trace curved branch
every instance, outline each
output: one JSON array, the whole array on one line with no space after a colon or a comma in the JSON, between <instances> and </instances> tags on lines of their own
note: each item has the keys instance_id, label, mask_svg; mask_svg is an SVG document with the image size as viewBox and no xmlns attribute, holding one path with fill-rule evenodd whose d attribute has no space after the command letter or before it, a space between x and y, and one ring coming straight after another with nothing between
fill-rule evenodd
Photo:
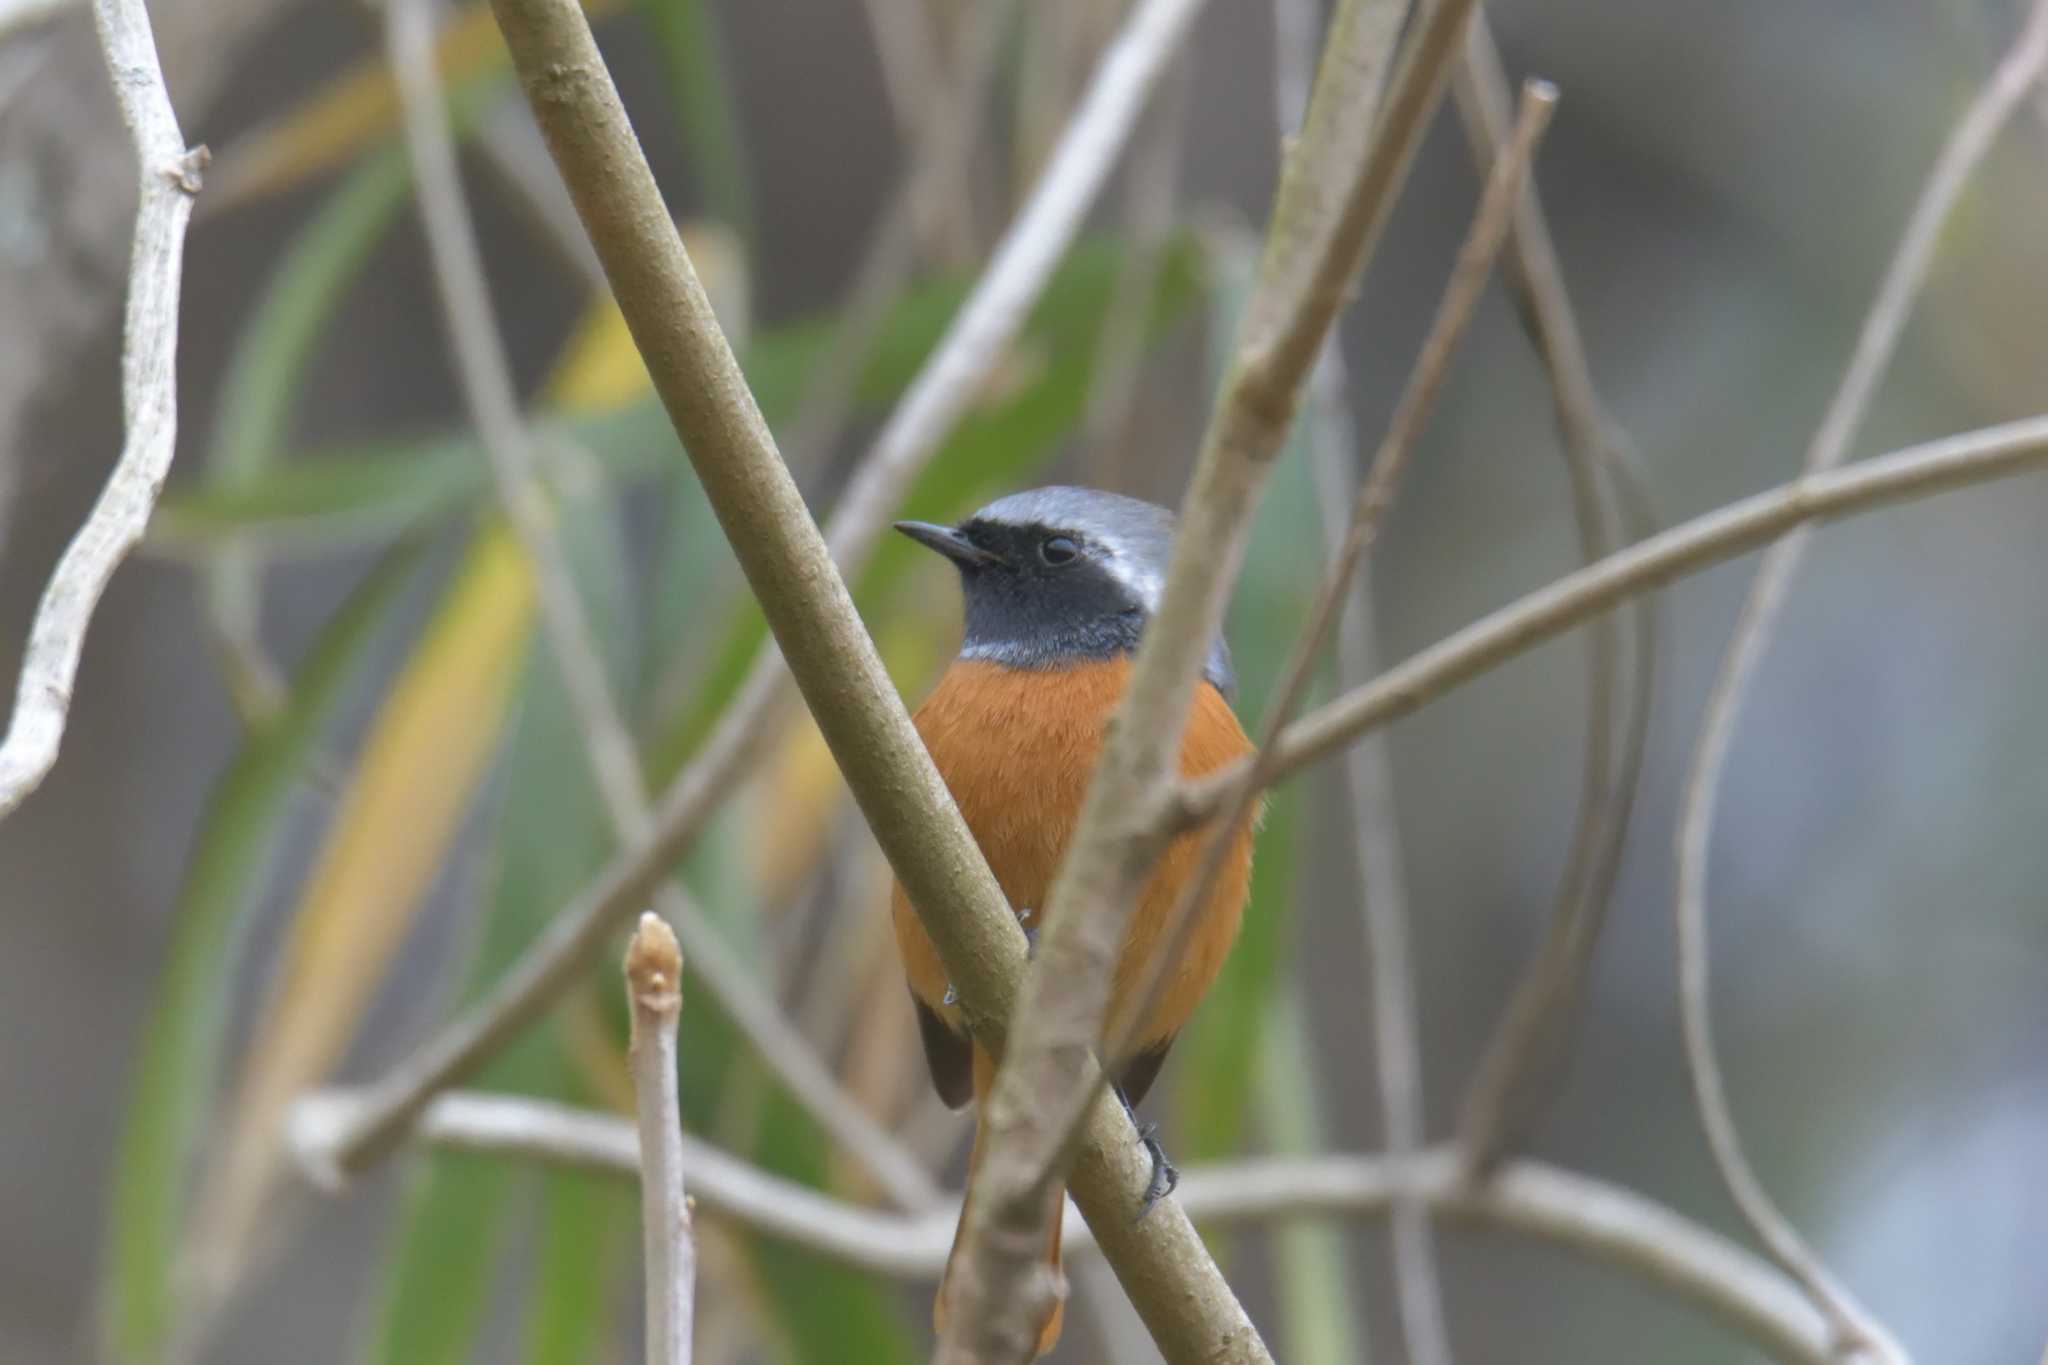
<instances>
[{"instance_id":1,"label":"curved branch","mask_svg":"<svg viewBox=\"0 0 2048 1365\"><path fill-rule=\"evenodd\" d=\"M208 153L204 147L187 148L169 100L144 0L94 0L94 19L117 102L134 144L140 179L124 326L122 375L125 436L123 449L96 504L56 565L31 626L8 730L0 746L0 819L20 805L54 766L64 731L86 631L114 570L141 539L173 459L177 421L175 368L184 239Z\"/></svg>"},{"instance_id":2,"label":"curved branch","mask_svg":"<svg viewBox=\"0 0 2048 1365\"><path fill-rule=\"evenodd\" d=\"M1384 1218L1401 1201L1421 1202L1440 1218L1510 1231L1559 1245L1646 1281L1742 1332L1770 1354L1798 1365L1834 1365L1827 1324L1788 1279L1758 1257L1667 1207L1618 1185L1533 1161L1510 1161L1483 1187L1461 1180L1455 1150L1442 1146L1399 1160L1373 1154L1250 1160L1187 1170L1177 1198L1190 1215L1216 1226L1299 1217ZM684 1133L683 1165L700 1210L877 1274L930 1282L943 1271L957 1214L957 1203L909 1216L864 1209L763 1171ZM569 1165L599 1173L637 1176L637 1135L628 1120L558 1104L504 1096L457 1092L442 1095L425 1111L414 1133L421 1142L471 1152ZM299 1146L325 1147L321 1131L343 1121L360 1096L352 1092L324 1092L301 1101L292 1120ZM1092 1232L1069 1211L1065 1238L1077 1255L1095 1248Z\"/></svg>"},{"instance_id":3,"label":"curved branch","mask_svg":"<svg viewBox=\"0 0 2048 1365\"><path fill-rule=\"evenodd\" d=\"M1734 1204L1781 1265L1803 1283L1832 1319L1844 1342L1896 1362L1907 1358L1878 1321L1830 1274L1767 1193L1744 1153L1714 1051L1708 990L1707 867L1716 797L1746 690L1759 665L1811 535L1802 529L1771 549L1756 574L1711 691L1684 790L1677 834L1674 906L1678 946L1679 1011L1697 1107L1717 1168ZM1887 366L1934 255L1940 231L1975 169L2048 63L2048 0L2037 0L2019 38L1957 125L1937 158L1859 334L1855 352L1803 461L1809 477L1841 464Z\"/></svg>"}]
</instances>

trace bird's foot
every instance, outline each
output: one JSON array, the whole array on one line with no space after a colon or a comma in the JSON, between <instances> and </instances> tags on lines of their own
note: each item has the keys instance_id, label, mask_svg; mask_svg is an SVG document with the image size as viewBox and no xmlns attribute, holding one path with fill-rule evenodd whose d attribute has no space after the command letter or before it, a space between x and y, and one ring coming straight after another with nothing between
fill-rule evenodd
<instances>
[{"instance_id":1,"label":"bird's foot","mask_svg":"<svg viewBox=\"0 0 2048 1365\"><path fill-rule=\"evenodd\" d=\"M1168 1157L1156 1136L1157 1125L1141 1121L1127 1094L1121 1087L1113 1087L1116 1097L1133 1123L1138 1129L1139 1142L1150 1160L1150 1177L1134 1222L1142 1222L1160 1200L1174 1193L1180 1181L1180 1172Z\"/></svg>"}]
</instances>

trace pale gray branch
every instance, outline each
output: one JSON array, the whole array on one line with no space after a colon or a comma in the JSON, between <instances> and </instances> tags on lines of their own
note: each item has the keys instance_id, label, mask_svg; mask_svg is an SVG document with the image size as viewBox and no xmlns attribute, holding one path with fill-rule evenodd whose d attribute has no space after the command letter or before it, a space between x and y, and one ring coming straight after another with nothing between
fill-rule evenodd
<instances>
[{"instance_id":1,"label":"pale gray branch","mask_svg":"<svg viewBox=\"0 0 2048 1365\"><path fill-rule=\"evenodd\" d=\"M1472 0L1443 0L1420 17L1381 103L1375 61L1382 40L1372 0L1344 0L1332 21L1307 121L1286 159L1237 358L1224 381L1186 498L1162 600L1147 629L1048 905L1045 931L984 1116L978 1190L964 1227L948 1292L955 1297L940 1360L1019 1360L1029 1352L1044 1308L1027 1294L1047 1188L1057 1179L1082 1119L1104 1107L1088 1057L1104 1033L1113 974L1139 886L1160 846L1153 816L1175 784L1180 737L1199 673L1241 563L1258 497L1288 428L1311 366L1376 241L1439 96ZM1267 1360L1265 1346L1248 1324L1232 1335L1228 1360Z\"/></svg>"},{"instance_id":2,"label":"pale gray branch","mask_svg":"<svg viewBox=\"0 0 2048 1365\"><path fill-rule=\"evenodd\" d=\"M1546 932L1490 1040L1461 1108L1459 1130L1469 1169L1478 1176L1525 1134L1551 1093L1565 1058L1565 1041L1607 913L1641 770L1656 652L1656 602L1647 594L1631 604L1629 670L1623 679L1615 619L1599 615L1587 625L1588 692L1580 809L1565 870ZM1510 242L1507 276L1522 321L1544 364L1565 459L1582 561L1590 563L1610 553L1617 542L1607 495L1610 490L1630 540L1657 530L1645 484L1600 400L1534 179L1524 189ZM1490 165L1509 133L1511 91L1484 9L1474 15L1452 92L1476 164Z\"/></svg>"},{"instance_id":3,"label":"pale gray branch","mask_svg":"<svg viewBox=\"0 0 2048 1365\"><path fill-rule=\"evenodd\" d=\"M1445 1219L1516 1232L1553 1243L1640 1278L1739 1330L1782 1361L1826 1365L1832 1360L1826 1324L1791 1282L1762 1260L1662 1205L1618 1186L1531 1161L1509 1161L1489 1183L1475 1188L1461 1179L1454 1150L1439 1148L1403 1158L1370 1155L1254 1160L1188 1170L1177 1198L1189 1214L1214 1227L1297 1217L1381 1218L1399 1201L1414 1200ZM685 1134L681 1160L700 1210L880 1275L928 1281L938 1278L949 1252L957 1204L907 1216L865 1209L782 1179ZM415 1137L433 1146L554 1163L631 1178L638 1170L639 1143L632 1122L539 1100L457 1092L440 1095L422 1116ZM361 1098L351 1092L323 1092L298 1102L291 1125L299 1152L332 1148L322 1130L345 1124ZM1069 1210L1065 1235L1070 1252L1083 1255L1095 1247L1090 1229Z\"/></svg>"},{"instance_id":4,"label":"pale gray branch","mask_svg":"<svg viewBox=\"0 0 2048 1365\"><path fill-rule=\"evenodd\" d=\"M453 137L432 56L429 0L386 0L387 40L397 81L436 281L464 394L492 467L500 502L536 574L543 627L565 684L600 799L622 846L648 839L653 823L644 779L628 728L616 703L587 610L554 529L555 513L540 482L532 434L520 411L458 171ZM663 916L682 934L699 978L801 1105L905 1208L930 1202L937 1190L922 1166L871 1119L843 1088L679 884L665 879L651 893Z\"/></svg>"},{"instance_id":5,"label":"pale gray branch","mask_svg":"<svg viewBox=\"0 0 2048 1365\"><path fill-rule=\"evenodd\" d=\"M1024 210L842 497L827 530L827 543L838 566L852 573L870 558L883 527L1012 340L1072 239L1159 72L1165 67L1201 0L1146 0L1098 68L1087 95ZM360 1169L390 1147L428 1099L497 1053L572 981L592 948L653 894L669 866L685 852L730 785L759 752L786 698L789 676L777 651L766 650L704 745L662 797L647 837L633 840L589 887L552 919L545 933L486 997L385 1078L349 1128L334 1133L338 1145L329 1158L342 1169ZM718 961L736 961L717 935L694 935L687 919L677 921L685 950L705 984L716 989ZM781 1017L752 991L720 1002L764 1017L739 1019L758 1047ZM809 1051L764 1055L788 1081ZM996 1029L1007 1013L1008 994L990 1001L984 1023ZM969 1006L980 998L966 974L955 971ZM601 64L577 69L601 78Z\"/></svg>"},{"instance_id":6,"label":"pale gray branch","mask_svg":"<svg viewBox=\"0 0 2048 1365\"><path fill-rule=\"evenodd\" d=\"M1428 1138L1408 896L1398 831L1392 762L1384 736L1374 734L1347 752L1344 773L1353 824L1351 859L1355 867L1369 976L1375 1065L1386 1153L1397 1162L1411 1156ZM1429 1210L1422 1201L1400 1197L1389 1210L1389 1238L1398 1320L1408 1365L1449 1365L1453 1358ZM1312 378L1306 440L1328 551L1334 559L1348 536L1344 508L1354 506L1360 492L1346 368L1337 338L1329 339ZM1282 137L1291 136L1305 113L1313 67L1317 6L1310 0L1280 0L1276 5L1276 87ZM1347 586L1335 629L1338 687L1360 686L1377 672L1379 652L1370 565L1361 565ZM1401 7L1389 5L1382 10L1388 55L1398 35ZM1482 10L1470 21L1475 32L1484 21Z\"/></svg>"},{"instance_id":7,"label":"pale gray branch","mask_svg":"<svg viewBox=\"0 0 2048 1365\"><path fill-rule=\"evenodd\" d=\"M2022 473L2048 461L2048 415L1958 434L1863 461L1851 467L1800 479L1704 514L1552 582L1479 620L1299 719L1281 733L1272 780L1283 780L1372 730L1419 709L1449 691L1622 601L1776 539L1807 523L1829 521L1955 488ZM1242 761L1185 786L1171 812L1173 827L1189 827L1211 820L1234 798L1250 760Z\"/></svg>"},{"instance_id":8,"label":"pale gray branch","mask_svg":"<svg viewBox=\"0 0 2048 1365\"><path fill-rule=\"evenodd\" d=\"M1802 529L1771 548L1754 579L1713 685L1684 790L1677 834L1674 907L1677 924L1680 1014L1697 1107L1722 1180L1744 1217L1780 1263L1806 1286L1830 1317L1846 1345L1902 1362L1906 1355L1881 1324L1830 1274L1766 1192L1744 1153L1714 1048L1708 983L1707 876L1715 803L1745 694L1767 647L1773 625L1807 547L1809 533ZM2048 64L2048 0L2036 0L2016 43L1958 122L1937 158L1862 326L1852 358L1806 453L1802 468L1810 479L1842 463L1891 358L1933 258L1940 232L1972 174Z\"/></svg>"},{"instance_id":9,"label":"pale gray branch","mask_svg":"<svg viewBox=\"0 0 2048 1365\"><path fill-rule=\"evenodd\" d=\"M682 961L673 931L655 914L647 911L629 945L624 964L631 1032L629 1063L636 1095L638 1171L642 1205L646 1357L647 1365L690 1365L696 1261L690 1204L685 1188L685 1157L681 1133L677 1035L681 1006Z\"/></svg>"},{"instance_id":10,"label":"pale gray branch","mask_svg":"<svg viewBox=\"0 0 2048 1365\"><path fill-rule=\"evenodd\" d=\"M54 766L63 735L84 640L95 609L115 569L142 537L173 459L177 422L175 365L185 233L207 158L205 147L187 149L168 96L144 0L94 0L93 16L118 105L133 140L140 180L123 333L122 380L125 435L123 448L98 501L56 565L32 622L7 733L0 745L0 819L20 805Z\"/></svg>"},{"instance_id":11,"label":"pale gray branch","mask_svg":"<svg viewBox=\"0 0 2048 1365\"><path fill-rule=\"evenodd\" d=\"M793 675L864 815L935 941L977 1036L999 1049L1024 961L1024 937L902 706L824 541L779 455L673 225L581 8L572 0L494 0L494 9L530 102L665 406ZM895 498L967 396L943 391L986 373L955 353L1006 341L1063 248L1148 85L1194 10L1194 0L1144 0L1118 41L1035 198L925 374L922 416L899 425L895 444L864 468L866 501L850 492L841 513L854 559L865 553ZM333 1169L356 1170L393 1146L434 1095L479 1063L547 1003L606 929L654 888L729 774L757 743L755 711L722 726L667 799L655 829L558 920L497 989L384 1082L326 1138ZM1105 1150L1077 1174L1076 1191L1096 1197L1096 1221L1123 1282L1154 1332L1192 1358L1251 1328L1186 1219L1154 1217L1136 1237L1122 1211L1145 1182L1128 1124L1111 1105L1102 1130ZM754 704L768 709L780 690L771 671ZM969 323L981 329L975 347L960 338ZM1085 148L1074 164L1063 155L1078 140Z\"/></svg>"}]
</instances>

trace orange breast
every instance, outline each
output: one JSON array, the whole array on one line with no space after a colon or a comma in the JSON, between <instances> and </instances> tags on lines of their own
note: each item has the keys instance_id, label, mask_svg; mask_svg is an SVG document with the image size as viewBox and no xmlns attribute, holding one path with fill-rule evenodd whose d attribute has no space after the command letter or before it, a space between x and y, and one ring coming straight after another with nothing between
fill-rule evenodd
<instances>
[{"instance_id":1,"label":"orange breast","mask_svg":"<svg viewBox=\"0 0 2048 1365\"><path fill-rule=\"evenodd\" d=\"M914 717L917 727L1012 907L1042 912L1073 830L1111 717L1130 675L1127 658L1059 670L1021 670L984 662L955 661ZM1198 929L1161 998L1142 1023L1138 1042L1154 1044L1177 1031L1216 976L1236 935L1249 885L1251 832L1248 819L1199 915ZM1144 888L1121 957L1112 999L1123 998L1199 859L1203 832L1175 839ZM1229 704L1205 682L1198 689L1181 745L1182 774L1199 775L1228 764L1251 748ZM895 892L894 923L912 989L953 1026L964 1031L956 1006L945 1006L946 972L899 886Z\"/></svg>"}]
</instances>

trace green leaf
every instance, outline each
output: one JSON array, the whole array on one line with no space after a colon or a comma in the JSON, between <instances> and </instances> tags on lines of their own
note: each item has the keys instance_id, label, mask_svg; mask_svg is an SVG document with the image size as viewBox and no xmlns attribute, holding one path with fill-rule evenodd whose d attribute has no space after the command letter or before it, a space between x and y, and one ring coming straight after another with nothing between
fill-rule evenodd
<instances>
[{"instance_id":1,"label":"green leaf","mask_svg":"<svg viewBox=\"0 0 2048 1365\"><path fill-rule=\"evenodd\" d=\"M538 636L526 664L521 704L507 744L486 909L457 1003L471 1002L505 974L558 910L602 864L614 845L584 757L581 733L550 647ZM395 1365L468 1360L475 1348L506 1249L509 1215L535 1187L532 1179L514 1165L436 1152L414 1166L386 1275L383 1304L366 1359ZM558 524L572 571L615 678L623 671L626 589L619 537L606 499L586 498L567 510ZM481 1071L477 1084L486 1089L568 1100L582 1099L555 1024L529 1030ZM549 1307L548 1334L558 1340L594 1335L602 1324L571 1321L566 1302ZM617 1257L600 1244L575 1249L593 1270ZM603 1295L587 1285L568 1297L575 1302L601 1303ZM538 1257L535 1268L569 1252Z\"/></svg>"},{"instance_id":2,"label":"green leaf","mask_svg":"<svg viewBox=\"0 0 2048 1365\"><path fill-rule=\"evenodd\" d=\"M343 548L379 539L462 513L492 496L491 476L480 445L467 435L438 435L370 442L321 450L267 468L240 486L201 486L167 495L149 531L153 545L160 550L189 553L230 540L261 544L267 552ZM557 460L581 460L583 450L596 454L605 473L618 480L645 476L671 459L679 448L659 405L649 403L598 416L546 419L535 424L540 448Z\"/></svg>"},{"instance_id":3,"label":"green leaf","mask_svg":"<svg viewBox=\"0 0 2048 1365\"><path fill-rule=\"evenodd\" d=\"M1352 1286L1357 1285L1344 1228L1325 1222L1296 1219L1274 1230L1278 1293L1282 1308L1282 1358L1305 1365L1346 1365L1368 1359L1363 1338L1363 1322ZM1257 1106L1275 1154L1305 1156L1327 1151L1325 1115L1322 1110L1313 1042L1298 991L1283 988L1272 1001L1257 1065Z\"/></svg>"},{"instance_id":4,"label":"green leaf","mask_svg":"<svg viewBox=\"0 0 2048 1365\"><path fill-rule=\"evenodd\" d=\"M326 199L279 260L252 315L240 332L223 381L214 438L206 463L206 482L217 489L248 484L285 445L304 370L345 286L354 278L403 203L410 176L402 150L394 146L366 159ZM256 613L256 564L246 551L234 546L220 554L207 571L207 595L216 618L253 638Z\"/></svg>"},{"instance_id":5,"label":"green leaf","mask_svg":"<svg viewBox=\"0 0 2048 1365\"><path fill-rule=\"evenodd\" d=\"M307 766L336 705L357 675L366 651L420 560L420 546L409 541L394 548L362 582L323 632L295 677L291 700L276 725L248 740L212 794L178 901L167 961L136 1062L117 1155L109 1239L111 1251L106 1294L108 1349L121 1360L159 1359L176 1325L177 1307L172 1276L187 1199L187 1176L214 1104L222 1040L238 957L234 940L271 863L293 789Z\"/></svg>"},{"instance_id":6,"label":"green leaf","mask_svg":"<svg viewBox=\"0 0 2048 1365\"><path fill-rule=\"evenodd\" d=\"M705 0L639 0L637 10L652 30L667 71L670 97L678 103L679 122L696 184L711 213L750 241L754 237L751 187L747 172L735 96L726 75L727 64L715 12Z\"/></svg>"},{"instance_id":7,"label":"green leaf","mask_svg":"<svg viewBox=\"0 0 2048 1365\"><path fill-rule=\"evenodd\" d=\"M631 1263L626 1251L638 1229L638 1204L633 1187L627 1182L572 1171L550 1171L543 1175L543 1202L530 1303L526 1316L526 1365L585 1365L608 1358L619 1303L621 1282Z\"/></svg>"}]
</instances>

